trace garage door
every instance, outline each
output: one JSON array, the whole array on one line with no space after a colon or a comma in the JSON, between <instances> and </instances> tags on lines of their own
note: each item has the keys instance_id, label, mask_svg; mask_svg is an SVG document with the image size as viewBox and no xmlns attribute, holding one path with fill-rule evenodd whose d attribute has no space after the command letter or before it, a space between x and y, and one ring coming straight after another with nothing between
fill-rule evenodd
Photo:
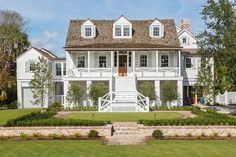
<instances>
[{"instance_id":1,"label":"garage door","mask_svg":"<svg viewBox=\"0 0 236 157\"><path fill-rule=\"evenodd\" d=\"M22 90L23 98L22 96L23 100L23 108L39 108L40 106L41 105L36 105L32 104L31 100L32 102L34 100L32 90L31 92L31 88L27 88L26 87L22 88Z\"/></svg>"}]
</instances>

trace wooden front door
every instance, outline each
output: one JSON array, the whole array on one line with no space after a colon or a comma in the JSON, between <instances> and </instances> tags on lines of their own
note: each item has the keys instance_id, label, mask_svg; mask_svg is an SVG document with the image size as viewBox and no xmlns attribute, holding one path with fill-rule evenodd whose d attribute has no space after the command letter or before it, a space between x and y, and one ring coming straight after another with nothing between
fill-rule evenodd
<instances>
[{"instance_id":1,"label":"wooden front door","mask_svg":"<svg viewBox=\"0 0 236 157\"><path fill-rule=\"evenodd\" d=\"M127 76L127 55L119 55L119 76Z\"/></svg>"}]
</instances>

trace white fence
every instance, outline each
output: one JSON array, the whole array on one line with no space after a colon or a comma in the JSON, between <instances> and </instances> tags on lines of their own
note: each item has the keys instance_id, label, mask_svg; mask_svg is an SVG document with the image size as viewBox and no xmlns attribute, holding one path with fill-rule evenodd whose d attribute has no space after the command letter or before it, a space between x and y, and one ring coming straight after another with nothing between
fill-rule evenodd
<instances>
[{"instance_id":1,"label":"white fence","mask_svg":"<svg viewBox=\"0 0 236 157\"><path fill-rule=\"evenodd\" d=\"M236 104L236 92L226 92L223 94L219 94L217 95L215 100L217 101L215 102L226 105L231 104Z\"/></svg>"}]
</instances>

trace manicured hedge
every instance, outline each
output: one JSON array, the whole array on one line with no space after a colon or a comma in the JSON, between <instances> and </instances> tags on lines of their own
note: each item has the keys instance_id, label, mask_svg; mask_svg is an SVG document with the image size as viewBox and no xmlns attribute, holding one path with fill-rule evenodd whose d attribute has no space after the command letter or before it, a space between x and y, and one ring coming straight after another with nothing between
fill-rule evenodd
<instances>
[{"instance_id":1,"label":"manicured hedge","mask_svg":"<svg viewBox=\"0 0 236 157\"><path fill-rule=\"evenodd\" d=\"M42 113L38 112L34 112L27 115L14 119L7 121L8 122L4 125L7 127L22 126L22 127L27 126L103 126L111 122L108 121L104 121L90 120L81 120L69 119L57 118L53 116L57 113L55 112L44 112Z\"/></svg>"},{"instance_id":2,"label":"manicured hedge","mask_svg":"<svg viewBox=\"0 0 236 157\"><path fill-rule=\"evenodd\" d=\"M173 126L171 125L179 126L184 125L182 126L189 125L236 125L236 119L227 115L223 114L220 114L212 110L208 110L205 112L202 111L198 109L192 109L192 113L197 115L198 116L194 118L178 119L169 119L151 120L139 120L139 123L142 124L149 126Z\"/></svg>"},{"instance_id":3,"label":"manicured hedge","mask_svg":"<svg viewBox=\"0 0 236 157\"><path fill-rule=\"evenodd\" d=\"M169 107L166 105L162 105L164 106L154 106L150 107L150 110L153 111L167 111L169 110L174 111L172 110L177 111L190 111L194 108L191 106L177 106Z\"/></svg>"}]
</instances>

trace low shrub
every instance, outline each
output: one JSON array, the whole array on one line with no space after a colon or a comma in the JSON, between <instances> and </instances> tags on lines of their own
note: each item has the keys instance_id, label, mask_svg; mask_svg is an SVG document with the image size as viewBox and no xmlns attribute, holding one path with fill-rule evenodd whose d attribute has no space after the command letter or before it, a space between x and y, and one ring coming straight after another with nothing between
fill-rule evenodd
<instances>
[{"instance_id":1,"label":"low shrub","mask_svg":"<svg viewBox=\"0 0 236 157\"><path fill-rule=\"evenodd\" d=\"M41 133L33 133L32 135L34 139L37 139L43 136Z\"/></svg>"},{"instance_id":2,"label":"low shrub","mask_svg":"<svg viewBox=\"0 0 236 157\"><path fill-rule=\"evenodd\" d=\"M187 133L187 137L192 137L192 134L191 133Z\"/></svg>"},{"instance_id":3,"label":"low shrub","mask_svg":"<svg viewBox=\"0 0 236 157\"><path fill-rule=\"evenodd\" d=\"M157 129L158 130L154 130L152 134L152 137L156 139L162 139L163 137L163 132L162 131Z\"/></svg>"},{"instance_id":4,"label":"low shrub","mask_svg":"<svg viewBox=\"0 0 236 157\"><path fill-rule=\"evenodd\" d=\"M59 103L57 102L55 102L51 104L47 109L47 111L57 112L62 110L63 106Z\"/></svg>"},{"instance_id":5,"label":"low shrub","mask_svg":"<svg viewBox=\"0 0 236 157\"><path fill-rule=\"evenodd\" d=\"M57 134L55 133L51 133L49 134L48 135L49 139L56 139L57 138Z\"/></svg>"},{"instance_id":6,"label":"low shrub","mask_svg":"<svg viewBox=\"0 0 236 157\"><path fill-rule=\"evenodd\" d=\"M99 137L98 134L99 133L95 130L90 130L87 136L91 138L95 138Z\"/></svg>"},{"instance_id":7,"label":"low shrub","mask_svg":"<svg viewBox=\"0 0 236 157\"><path fill-rule=\"evenodd\" d=\"M191 106L178 106L168 107L167 105L157 106L158 105L150 107L150 110L153 111L170 111L168 110L175 111L190 111L194 108Z\"/></svg>"},{"instance_id":8,"label":"low shrub","mask_svg":"<svg viewBox=\"0 0 236 157\"><path fill-rule=\"evenodd\" d=\"M21 133L20 136L22 140L26 140L28 136L26 133Z\"/></svg>"},{"instance_id":9,"label":"low shrub","mask_svg":"<svg viewBox=\"0 0 236 157\"><path fill-rule=\"evenodd\" d=\"M232 135L230 132L227 134L227 138L228 136L229 138L233 136Z\"/></svg>"},{"instance_id":10,"label":"low shrub","mask_svg":"<svg viewBox=\"0 0 236 157\"><path fill-rule=\"evenodd\" d=\"M96 106L84 106L80 105L82 106L78 106L71 108L66 108L63 110L68 111L98 111L98 107Z\"/></svg>"},{"instance_id":11,"label":"low shrub","mask_svg":"<svg viewBox=\"0 0 236 157\"><path fill-rule=\"evenodd\" d=\"M77 138L79 138L81 136L79 132L77 132L73 135Z\"/></svg>"}]
</instances>

